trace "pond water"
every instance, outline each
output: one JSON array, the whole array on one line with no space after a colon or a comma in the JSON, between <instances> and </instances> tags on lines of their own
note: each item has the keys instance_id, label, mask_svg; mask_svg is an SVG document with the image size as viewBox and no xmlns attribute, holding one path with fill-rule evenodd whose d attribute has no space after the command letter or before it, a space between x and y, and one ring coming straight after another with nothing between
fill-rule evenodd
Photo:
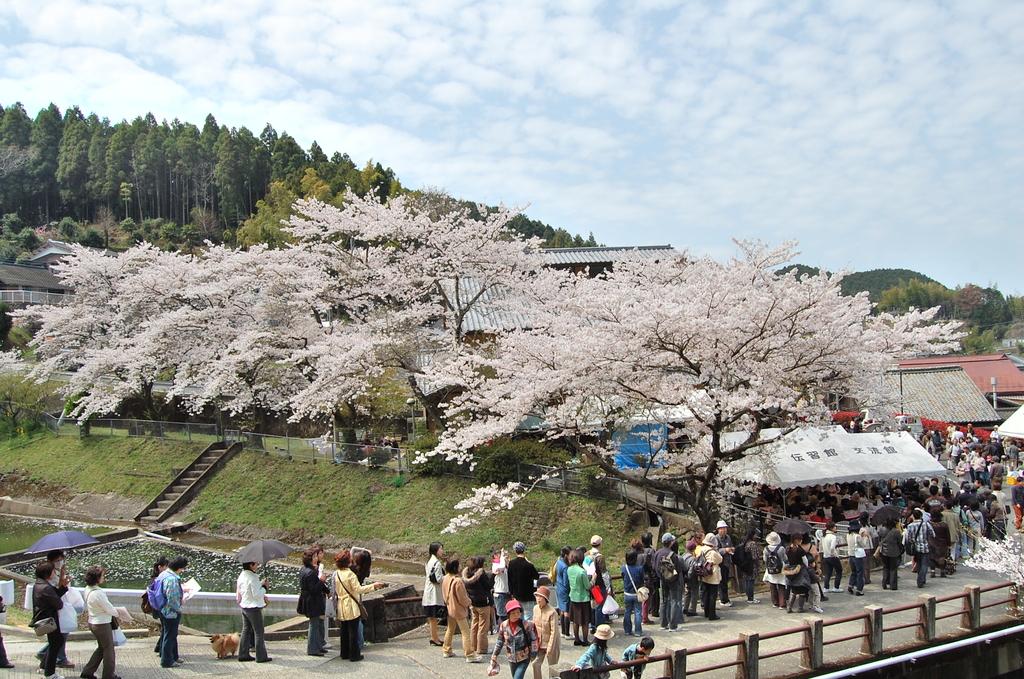
<instances>
[{"instance_id":1,"label":"pond water","mask_svg":"<svg viewBox=\"0 0 1024 679\"><path fill-rule=\"evenodd\" d=\"M75 585L81 585L84 571L91 565L98 564L107 568L107 586L113 588L144 589L148 584L152 564L161 556L183 555L190 561L182 576L187 580L193 577L200 583L204 591L233 592L240 565L232 555L193 548L177 542L167 542L145 538L136 538L115 543L74 550L67 559L67 565ZM182 624L209 633L239 632L241 628L241 615L188 615L183 615ZM274 593L293 594L298 593L297 570L294 566L272 563L265 566L264 572ZM35 561L7 566L10 571L32 577ZM272 616L265 616L265 624L270 625L282 619ZM52 523L44 522L44 533L54 530Z\"/></svg>"},{"instance_id":2,"label":"pond water","mask_svg":"<svg viewBox=\"0 0 1024 679\"><path fill-rule=\"evenodd\" d=\"M94 535L110 531L110 527L60 520L30 518L4 514L0 514L0 553L4 553L22 550L30 546L40 538L50 533L62 530L77 530Z\"/></svg>"},{"instance_id":3,"label":"pond water","mask_svg":"<svg viewBox=\"0 0 1024 679\"><path fill-rule=\"evenodd\" d=\"M138 538L115 543L74 550L67 560L67 567L77 585L83 572L91 565L98 564L107 568L107 586L113 588L144 589L148 584L152 564L161 556L184 556L190 561L183 574L184 579L195 578L205 591L233 592L240 567L239 562L231 555L188 547L180 543L143 538ZM271 562L263 571L270 581L272 592L284 594L298 593L297 568ZM11 565L9 569L20 574L31 576L34 567L33 563Z\"/></svg>"}]
</instances>

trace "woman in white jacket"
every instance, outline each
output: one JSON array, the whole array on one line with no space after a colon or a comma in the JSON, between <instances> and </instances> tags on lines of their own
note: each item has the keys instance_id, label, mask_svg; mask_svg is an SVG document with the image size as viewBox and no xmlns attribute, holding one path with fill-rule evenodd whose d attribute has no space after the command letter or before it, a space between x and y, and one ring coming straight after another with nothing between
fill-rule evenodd
<instances>
[{"instance_id":1,"label":"woman in white jacket","mask_svg":"<svg viewBox=\"0 0 1024 679\"><path fill-rule=\"evenodd\" d=\"M101 586L105 580L105 571L101 566L95 565L88 568L85 575L86 586L84 595L88 617L88 626L97 642L97 648L81 671L81 677L94 677L101 662L103 666L102 679L119 679L116 674L113 632L113 619L117 617L117 610L113 607Z\"/></svg>"},{"instance_id":2,"label":"woman in white jacket","mask_svg":"<svg viewBox=\"0 0 1024 679\"><path fill-rule=\"evenodd\" d=\"M244 563L236 584L236 600L243 614L242 629L238 651L238 660L242 662L255 661L261 663L271 661L266 649L264 637L264 624L262 612L267 602L267 582L259 578L255 571L261 565L256 562ZM256 657L251 656L252 645L255 645Z\"/></svg>"},{"instance_id":3,"label":"woman in white jacket","mask_svg":"<svg viewBox=\"0 0 1024 679\"><path fill-rule=\"evenodd\" d=\"M439 619L446 611L440 585L444 577L444 552L443 545L437 541L429 545L430 558L425 565L425 578L423 590L422 603L430 630L430 644L439 647L443 645L439 633Z\"/></svg>"}]
</instances>

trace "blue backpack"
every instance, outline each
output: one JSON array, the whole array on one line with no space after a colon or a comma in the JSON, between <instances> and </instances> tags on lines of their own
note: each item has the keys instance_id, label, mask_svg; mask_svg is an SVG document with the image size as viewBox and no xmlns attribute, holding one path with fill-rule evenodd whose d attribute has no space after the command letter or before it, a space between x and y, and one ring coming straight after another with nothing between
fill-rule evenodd
<instances>
[{"instance_id":1,"label":"blue backpack","mask_svg":"<svg viewBox=\"0 0 1024 679\"><path fill-rule=\"evenodd\" d=\"M158 578L149 584L146 593L148 601L154 611L160 611L166 604L166 597L163 588L163 583L162 579Z\"/></svg>"}]
</instances>

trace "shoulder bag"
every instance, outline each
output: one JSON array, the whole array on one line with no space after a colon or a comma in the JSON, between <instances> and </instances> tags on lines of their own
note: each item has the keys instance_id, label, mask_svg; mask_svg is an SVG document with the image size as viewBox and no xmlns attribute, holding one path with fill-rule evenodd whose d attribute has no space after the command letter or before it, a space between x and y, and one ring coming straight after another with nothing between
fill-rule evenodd
<instances>
[{"instance_id":1,"label":"shoulder bag","mask_svg":"<svg viewBox=\"0 0 1024 679\"><path fill-rule=\"evenodd\" d=\"M339 581L346 592L356 603L359 609L360 617L365 623L369 618L368 613L360 598L358 598L352 594L343 580L339 577Z\"/></svg>"},{"instance_id":2,"label":"shoulder bag","mask_svg":"<svg viewBox=\"0 0 1024 679\"><path fill-rule=\"evenodd\" d=\"M626 567L625 570L634 589L638 601L642 603L646 602L649 598L650 594L649 588L645 586L637 587L635 582L628 567Z\"/></svg>"}]
</instances>

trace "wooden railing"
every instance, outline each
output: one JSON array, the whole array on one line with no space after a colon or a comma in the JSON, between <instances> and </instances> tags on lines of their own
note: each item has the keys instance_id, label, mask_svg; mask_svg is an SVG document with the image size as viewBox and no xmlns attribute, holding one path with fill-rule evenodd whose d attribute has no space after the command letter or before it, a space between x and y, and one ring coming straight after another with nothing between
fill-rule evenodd
<instances>
[{"instance_id":1,"label":"wooden railing","mask_svg":"<svg viewBox=\"0 0 1024 679\"><path fill-rule=\"evenodd\" d=\"M645 659L579 671L562 671L560 679L592 679L599 674L638 665L665 663L661 679L683 679L689 676L735 667L735 676L740 679L758 679L761 661L792 654L799 655L799 668L809 671L821 670L826 664L825 648L833 645L860 641L859 654L861 658L877 657L892 650L886 647L886 638L904 630L914 630L915 646L928 645L937 638L936 623L943 620L959 617L957 632L967 635L982 629L982 611L1004 606L1012 617L1019 617L1017 585L1008 581L984 586L967 586L962 593L940 597L921 595L917 602L893 607L867 606L862 613L827 620L807 619L804 624L770 632L741 634L738 638L705 645L671 651ZM828 665L855 664L860 661L856 656L845 655L829 659ZM783 648L761 651L762 642L787 638ZM699 656L718 652L718 657L706 664L695 665L693 661ZM736 648L734 659L723 659L721 651ZM1001 593L997 599L983 601L983 594ZM852 633L848 626L859 623L858 631ZM906 638L891 643L906 645ZM825 635L835 629L837 636Z\"/></svg>"}]
</instances>

